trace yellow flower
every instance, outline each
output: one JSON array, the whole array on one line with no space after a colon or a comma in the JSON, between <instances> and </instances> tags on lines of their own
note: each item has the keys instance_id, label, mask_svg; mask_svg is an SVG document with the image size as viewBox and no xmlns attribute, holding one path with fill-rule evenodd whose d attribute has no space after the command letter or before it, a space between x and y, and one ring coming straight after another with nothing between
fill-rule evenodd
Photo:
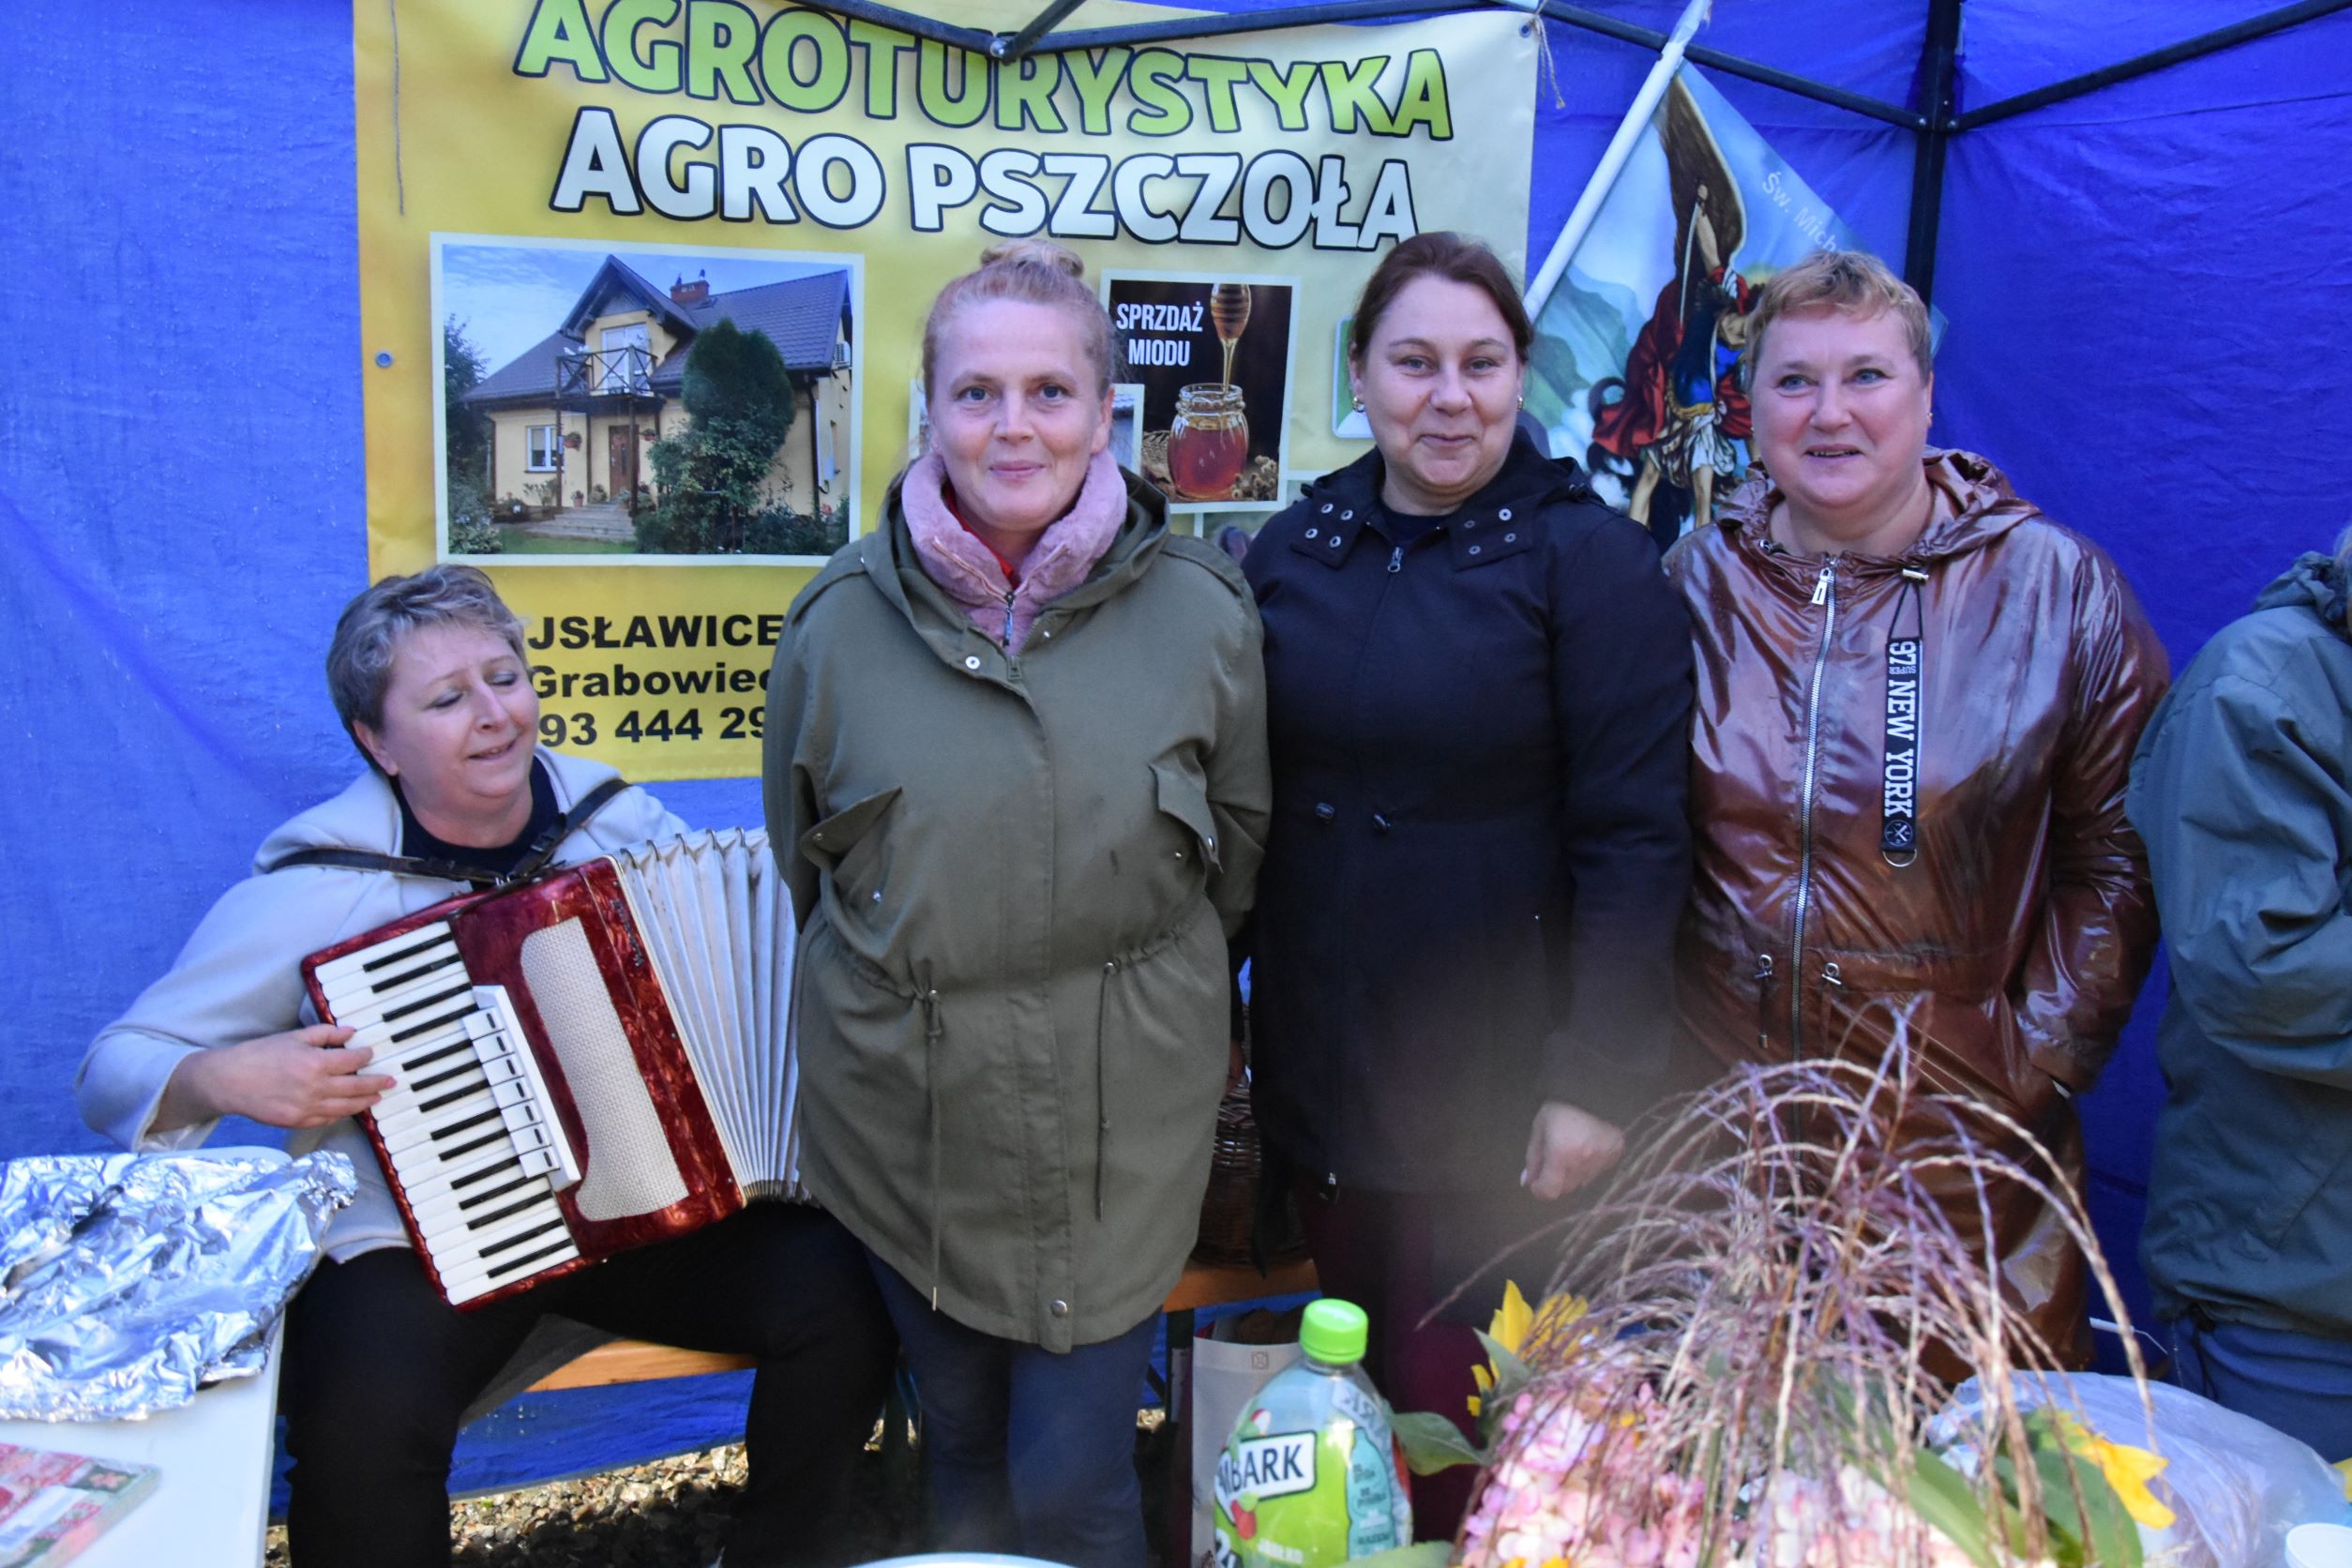
<instances>
[{"instance_id":1,"label":"yellow flower","mask_svg":"<svg viewBox=\"0 0 2352 1568\"><path fill-rule=\"evenodd\" d=\"M1531 1308L1515 1281L1507 1281L1503 1302L1490 1322L1487 1335L1512 1355L1525 1357L1531 1342L1540 1343L1555 1332L1576 1321L1587 1311L1587 1304L1572 1294L1548 1297L1539 1309ZM1472 1376L1480 1394L1468 1397L1468 1409L1474 1417L1483 1413L1483 1395L1494 1390L1498 1372L1491 1362L1472 1368Z\"/></svg>"},{"instance_id":2,"label":"yellow flower","mask_svg":"<svg viewBox=\"0 0 2352 1568\"><path fill-rule=\"evenodd\" d=\"M1528 1343L1533 1345L1544 1343L1556 1334L1578 1321L1588 1312L1588 1304L1581 1298L1572 1294L1562 1294L1547 1298L1536 1312ZM1524 1355L1530 1352L1522 1349L1514 1352Z\"/></svg>"},{"instance_id":3,"label":"yellow flower","mask_svg":"<svg viewBox=\"0 0 2352 1568\"><path fill-rule=\"evenodd\" d=\"M2165 1469L2169 1461L2147 1450L2107 1440L2063 1411L2056 1412L2058 1428L2070 1452L2093 1461L2133 1520L2151 1530L2164 1530L2176 1522L2173 1511L2151 1494L2148 1484Z\"/></svg>"},{"instance_id":4,"label":"yellow flower","mask_svg":"<svg viewBox=\"0 0 2352 1568\"><path fill-rule=\"evenodd\" d=\"M1532 1322L1533 1314L1515 1281L1507 1281L1502 1304L1490 1321L1488 1335L1512 1354L1517 1354ZM1472 1366L1471 1373L1479 1393L1467 1398L1469 1412L1475 1417L1483 1413L1484 1396L1494 1389L1497 1372L1490 1359L1486 1364Z\"/></svg>"},{"instance_id":5,"label":"yellow flower","mask_svg":"<svg viewBox=\"0 0 2352 1568\"><path fill-rule=\"evenodd\" d=\"M1535 1316L1515 1281L1507 1281L1502 1304L1490 1322L1488 1334L1514 1355L1519 1353Z\"/></svg>"}]
</instances>

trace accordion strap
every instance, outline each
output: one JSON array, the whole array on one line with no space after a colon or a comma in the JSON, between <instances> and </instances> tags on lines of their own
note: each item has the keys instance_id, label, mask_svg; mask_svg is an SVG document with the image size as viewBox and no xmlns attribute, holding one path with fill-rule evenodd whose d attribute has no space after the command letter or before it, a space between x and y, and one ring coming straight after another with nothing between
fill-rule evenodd
<instances>
[{"instance_id":1,"label":"accordion strap","mask_svg":"<svg viewBox=\"0 0 2352 1568\"><path fill-rule=\"evenodd\" d=\"M445 860L396 855L378 852L318 847L294 851L271 863L265 873L309 865L390 872L396 874L465 882L475 887L496 886L529 880L545 870L560 845L628 785L617 776L596 786L532 842L517 864L503 875Z\"/></svg>"}]
</instances>

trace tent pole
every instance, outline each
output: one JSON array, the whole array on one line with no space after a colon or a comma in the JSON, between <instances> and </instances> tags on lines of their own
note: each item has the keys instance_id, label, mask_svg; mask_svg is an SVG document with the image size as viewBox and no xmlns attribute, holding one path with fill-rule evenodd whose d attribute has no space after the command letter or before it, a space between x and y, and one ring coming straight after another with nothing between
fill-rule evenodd
<instances>
[{"instance_id":1,"label":"tent pole","mask_svg":"<svg viewBox=\"0 0 2352 1568\"><path fill-rule=\"evenodd\" d=\"M1015 61L1028 53L1038 39L1082 4L1082 0L1055 0L1047 8L1016 34L1009 36L998 35L988 45L989 53L1000 59Z\"/></svg>"},{"instance_id":2,"label":"tent pole","mask_svg":"<svg viewBox=\"0 0 2352 1568\"><path fill-rule=\"evenodd\" d=\"M1264 12L1199 14L1164 22L1132 23L1065 31L1042 38L1033 52L1050 53L1336 23L1372 21L1466 8L1434 0L1324 0ZM942 22L874 0L807 0L812 8L874 23L995 57L1008 55L1017 38ZM1067 14L1058 0L1047 15Z\"/></svg>"},{"instance_id":3,"label":"tent pole","mask_svg":"<svg viewBox=\"0 0 2352 1568\"><path fill-rule=\"evenodd\" d=\"M1690 41L1707 17L1710 0L1689 0L1671 38L1630 106L1544 263L1529 282L1525 294L1525 309L1531 319L1539 314L1598 214L1599 209L1638 140L1648 130L1656 107L1680 68Z\"/></svg>"},{"instance_id":4,"label":"tent pole","mask_svg":"<svg viewBox=\"0 0 2352 1568\"><path fill-rule=\"evenodd\" d=\"M1906 279L1923 300L1931 303L1948 141L1953 127L1954 89L1962 0L1931 0L1921 69L1923 123L1918 132L1905 260Z\"/></svg>"},{"instance_id":5,"label":"tent pole","mask_svg":"<svg viewBox=\"0 0 2352 1568\"><path fill-rule=\"evenodd\" d=\"M925 39L988 53L996 36L985 30L945 23L874 0L816 0L811 8L855 21L863 21Z\"/></svg>"},{"instance_id":6,"label":"tent pole","mask_svg":"<svg viewBox=\"0 0 2352 1568\"><path fill-rule=\"evenodd\" d=\"M2352 0L2304 0L2103 68L1989 104L1958 116L1952 128L1963 131L2069 99L2177 64L2193 60L2347 8Z\"/></svg>"},{"instance_id":7,"label":"tent pole","mask_svg":"<svg viewBox=\"0 0 2352 1568\"><path fill-rule=\"evenodd\" d=\"M1692 63L1909 129L1919 129L1923 121L1917 113L1867 97L1808 79L1693 41L1682 53ZM1639 46L1649 51L1663 52L1670 42L1669 35L1559 0L1496 0L1500 3L1532 11L1541 17Z\"/></svg>"},{"instance_id":8,"label":"tent pole","mask_svg":"<svg viewBox=\"0 0 2352 1568\"><path fill-rule=\"evenodd\" d=\"M1057 53L1211 37L1226 34L1499 8L1519 10L1657 52L1666 47L1669 35L1560 0L1327 0L1253 12L1200 13L1178 19L1051 32L1022 45L1021 38L1039 23L1008 37L931 20L874 0L807 0L811 8L875 23L1003 59L1024 53ZM1694 43L1685 55L1693 63L1907 129L1918 130L1923 121L1916 112ZM1063 14L1058 1L1049 14Z\"/></svg>"},{"instance_id":9,"label":"tent pole","mask_svg":"<svg viewBox=\"0 0 2352 1568\"><path fill-rule=\"evenodd\" d=\"M1921 118L1916 113L1871 98L1789 73L1695 43L1686 53L1690 62L1904 128L1920 129Z\"/></svg>"}]
</instances>

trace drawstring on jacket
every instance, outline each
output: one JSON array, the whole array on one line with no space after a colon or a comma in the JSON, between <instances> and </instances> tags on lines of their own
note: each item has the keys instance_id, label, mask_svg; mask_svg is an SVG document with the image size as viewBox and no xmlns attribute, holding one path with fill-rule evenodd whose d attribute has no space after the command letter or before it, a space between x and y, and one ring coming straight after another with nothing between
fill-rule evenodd
<instances>
[{"instance_id":1,"label":"drawstring on jacket","mask_svg":"<svg viewBox=\"0 0 2352 1568\"><path fill-rule=\"evenodd\" d=\"M1775 958L1771 953L1757 953L1754 974L1757 994L1756 1048L1760 1059L1769 1060L1772 1004L1774 988Z\"/></svg>"},{"instance_id":2,"label":"drawstring on jacket","mask_svg":"<svg viewBox=\"0 0 2352 1568\"><path fill-rule=\"evenodd\" d=\"M925 1063L930 1190L930 1255L931 1307L936 1312L939 1307L942 1238L941 1215L942 1132L938 1088L937 1048L943 1033L938 992L931 980L932 971L927 961L923 968L917 998L925 1015Z\"/></svg>"},{"instance_id":3,"label":"drawstring on jacket","mask_svg":"<svg viewBox=\"0 0 2352 1568\"><path fill-rule=\"evenodd\" d=\"M905 998L923 1010L927 1130L929 1157L931 1309L939 1310L944 1231L942 1218L943 1123L939 1051L944 1033L943 1009L929 961L917 963L912 988L897 981L885 982L894 993ZM1108 1080L1110 991L1123 972L1131 971L1189 928L1189 921L1138 948L1113 955L1102 962L1098 971L1093 1057L1095 1077L1095 1137L1093 1206L1097 1221L1106 1217L1109 1121ZM1204 902L1200 907L1206 916L1214 913Z\"/></svg>"},{"instance_id":4,"label":"drawstring on jacket","mask_svg":"<svg viewBox=\"0 0 2352 1568\"><path fill-rule=\"evenodd\" d=\"M1093 1202L1095 1219L1100 1221L1105 1214L1104 1174L1109 1128L1106 1079L1106 1045L1108 988L1119 968L1119 960L1115 957L1105 962L1099 982L1095 1033L1095 1068L1097 1109L1097 1133L1094 1164Z\"/></svg>"}]
</instances>

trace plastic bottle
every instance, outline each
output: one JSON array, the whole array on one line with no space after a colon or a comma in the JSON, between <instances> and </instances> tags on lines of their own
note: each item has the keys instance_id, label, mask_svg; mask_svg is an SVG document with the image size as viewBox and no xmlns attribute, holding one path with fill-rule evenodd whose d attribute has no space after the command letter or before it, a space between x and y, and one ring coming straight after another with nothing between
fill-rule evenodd
<instances>
[{"instance_id":1,"label":"plastic bottle","mask_svg":"<svg viewBox=\"0 0 2352 1568\"><path fill-rule=\"evenodd\" d=\"M2284 1543L2284 1561L2287 1568L2336 1568L2352 1563L2352 1528L2331 1523L2315 1522L2298 1525L2287 1531Z\"/></svg>"},{"instance_id":2,"label":"plastic bottle","mask_svg":"<svg viewBox=\"0 0 2352 1568\"><path fill-rule=\"evenodd\" d=\"M1246 1405L1219 1459L1214 1489L1217 1568L1319 1568L1406 1545L1411 1541L1410 1504L1402 1453L1393 1435L1389 1409L1360 1366L1367 1337L1367 1315L1353 1304L1326 1298L1307 1306L1300 1334L1304 1359L1277 1374Z\"/></svg>"}]
</instances>

